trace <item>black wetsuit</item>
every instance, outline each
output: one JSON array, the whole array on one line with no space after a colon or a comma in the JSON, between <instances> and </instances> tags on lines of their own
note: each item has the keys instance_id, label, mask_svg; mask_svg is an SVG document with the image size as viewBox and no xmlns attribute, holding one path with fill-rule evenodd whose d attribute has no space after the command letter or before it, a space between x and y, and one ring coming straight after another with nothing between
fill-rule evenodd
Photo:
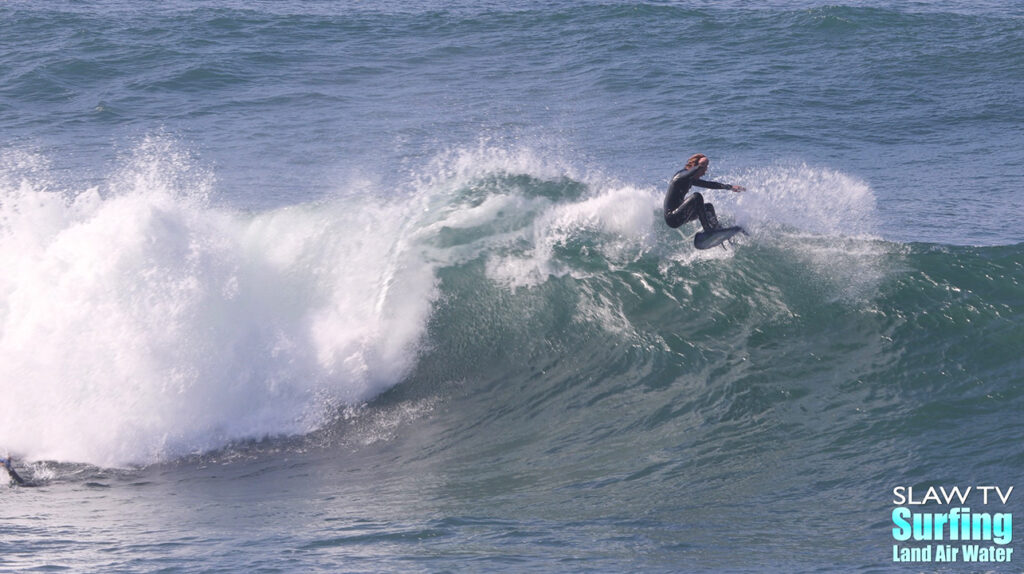
<instances>
[{"instance_id":1,"label":"black wetsuit","mask_svg":"<svg viewBox=\"0 0 1024 574\"><path fill-rule=\"evenodd\" d=\"M696 192L686 197L692 186L713 189L732 189L731 185L697 179L696 173L702 168L698 165L690 169L681 170L673 176L664 200L664 214L665 220L669 227L676 228L686 223L699 218L705 231L717 228L719 224L712 204L704 202L702 194Z\"/></svg>"},{"instance_id":2,"label":"black wetsuit","mask_svg":"<svg viewBox=\"0 0 1024 574\"><path fill-rule=\"evenodd\" d=\"M16 472L14 470L11 464L10 459L0 459L0 464L5 468L9 475L11 479L15 481L18 485L24 485L25 483L24 479Z\"/></svg>"}]
</instances>

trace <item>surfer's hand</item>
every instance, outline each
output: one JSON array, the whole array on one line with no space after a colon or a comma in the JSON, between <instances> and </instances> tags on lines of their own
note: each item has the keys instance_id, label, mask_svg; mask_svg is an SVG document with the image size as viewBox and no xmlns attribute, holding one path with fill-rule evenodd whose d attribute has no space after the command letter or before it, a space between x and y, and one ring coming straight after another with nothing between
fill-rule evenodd
<instances>
[{"instance_id":1,"label":"surfer's hand","mask_svg":"<svg viewBox=\"0 0 1024 574\"><path fill-rule=\"evenodd\" d=\"M730 187L731 191L736 192L741 192L746 191L746 188L742 186L736 185L731 185Z\"/></svg>"}]
</instances>

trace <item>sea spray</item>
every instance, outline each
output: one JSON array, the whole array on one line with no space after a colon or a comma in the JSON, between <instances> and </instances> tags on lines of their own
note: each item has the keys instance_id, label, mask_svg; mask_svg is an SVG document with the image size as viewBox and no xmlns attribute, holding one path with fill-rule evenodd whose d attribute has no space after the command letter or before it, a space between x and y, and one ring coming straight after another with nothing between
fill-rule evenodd
<instances>
[{"instance_id":1,"label":"sea spray","mask_svg":"<svg viewBox=\"0 0 1024 574\"><path fill-rule=\"evenodd\" d=\"M109 189L72 193L26 183L0 190L0 258L5 270L0 283L0 380L11 415L0 418L4 446L26 458L90 462L103 465L142 463L218 447L234 440L310 432L332 417L338 405L363 401L398 381L410 365L434 295L432 272L406 241L402 211L369 202L296 206L250 216L214 207L179 187L181 170L146 152L110 179Z\"/></svg>"}]
</instances>

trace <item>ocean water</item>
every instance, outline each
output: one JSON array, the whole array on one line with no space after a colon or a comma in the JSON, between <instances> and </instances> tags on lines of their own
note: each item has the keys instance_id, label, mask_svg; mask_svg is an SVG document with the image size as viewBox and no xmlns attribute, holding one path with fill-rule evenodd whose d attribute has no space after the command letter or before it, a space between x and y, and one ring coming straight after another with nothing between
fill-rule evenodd
<instances>
[{"instance_id":1,"label":"ocean water","mask_svg":"<svg viewBox=\"0 0 1024 574\"><path fill-rule=\"evenodd\" d=\"M894 562L894 487L992 487L1024 487L1024 90L1024 5L1013 2L558 2L106 2L0 2L0 449L27 483L0 488L0 571L165 572L1021 572L1024 555L1007 562ZM750 231L724 248L693 250L694 223L677 232L664 226L660 208L668 179L696 151L711 156L710 179L744 185L746 192L706 191L721 217ZM970 500L973 511L1024 515L1023 491L1005 502Z\"/></svg>"}]
</instances>

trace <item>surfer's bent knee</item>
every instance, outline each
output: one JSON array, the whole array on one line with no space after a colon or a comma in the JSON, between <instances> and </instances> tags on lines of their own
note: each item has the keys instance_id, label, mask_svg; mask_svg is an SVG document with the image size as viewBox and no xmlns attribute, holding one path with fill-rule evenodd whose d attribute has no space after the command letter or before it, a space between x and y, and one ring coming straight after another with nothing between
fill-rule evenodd
<instances>
[{"instance_id":1,"label":"surfer's bent knee","mask_svg":"<svg viewBox=\"0 0 1024 574\"><path fill-rule=\"evenodd\" d=\"M698 218L700 212L705 203L702 194L698 193L693 193L686 196L679 206L671 211L665 212L664 217L667 225L671 228L677 228L688 222Z\"/></svg>"}]
</instances>

